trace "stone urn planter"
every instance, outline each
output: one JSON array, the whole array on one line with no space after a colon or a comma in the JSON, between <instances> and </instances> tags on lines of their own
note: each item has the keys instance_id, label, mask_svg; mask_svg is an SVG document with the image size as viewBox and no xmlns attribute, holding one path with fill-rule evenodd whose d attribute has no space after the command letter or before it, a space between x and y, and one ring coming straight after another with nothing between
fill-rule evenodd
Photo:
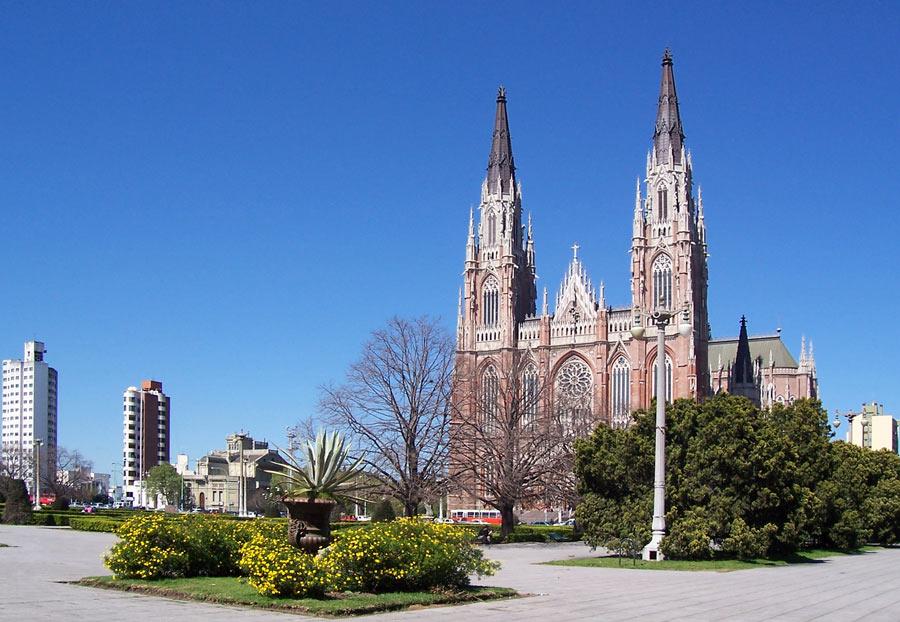
<instances>
[{"instance_id":1,"label":"stone urn planter","mask_svg":"<svg viewBox=\"0 0 900 622\"><path fill-rule=\"evenodd\" d=\"M328 499L320 499L310 500L306 498L290 498L283 501L288 511L289 519L288 539L290 544L303 550L313 555L330 543L330 518L336 501Z\"/></svg>"}]
</instances>

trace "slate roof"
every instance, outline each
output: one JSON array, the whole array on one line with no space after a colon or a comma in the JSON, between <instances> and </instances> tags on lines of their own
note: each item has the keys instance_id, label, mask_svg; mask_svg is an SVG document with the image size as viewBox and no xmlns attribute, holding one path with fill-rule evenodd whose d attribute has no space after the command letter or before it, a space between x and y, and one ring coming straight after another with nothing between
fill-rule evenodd
<instances>
[{"instance_id":1,"label":"slate roof","mask_svg":"<svg viewBox=\"0 0 900 622\"><path fill-rule=\"evenodd\" d=\"M798 368L798 364L787 348L779 335L748 336L751 357L754 363L761 358L763 367L768 367L770 363L770 351L776 367L787 368ZM738 337L709 340L708 360L711 367L717 370L719 363L719 357L724 368L728 369L735 359L738 343Z\"/></svg>"},{"instance_id":2,"label":"slate roof","mask_svg":"<svg viewBox=\"0 0 900 622\"><path fill-rule=\"evenodd\" d=\"M498 91L494 130L492 138L492 145L487 168L487 179L489 191L498 192L510 192L515 183L515 167L513 158L506 105L506 90L501 86Z\"/></svg>"},{"instance_id":3,"label":"slate roof","mask_svg":"<svg viewBox=\"0 0 900 622\"><path fill-rule=\"evenodd\" d=\"M679 163L684 136L676 92L672 56L667 48L662 61L662 71L656 125L653 140L657 160L662 163L667 163L669 158L669 150L671 146L675 163Z\"/></svg>"}]
</instances>

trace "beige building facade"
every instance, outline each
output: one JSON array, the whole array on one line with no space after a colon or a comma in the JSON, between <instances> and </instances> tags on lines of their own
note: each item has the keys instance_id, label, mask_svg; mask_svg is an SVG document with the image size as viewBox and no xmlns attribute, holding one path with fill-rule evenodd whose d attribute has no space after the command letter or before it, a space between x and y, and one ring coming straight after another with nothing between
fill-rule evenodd
<instances>
[{"instance_id":1,"label":"beige building facade","mask_svg":"<svg viewBox=\"0 0 900 622\"><path fill-rule=\"evenodd\" d=\"M182 454L177 455L176 470L184 477L186 505L208 511L234 513L253 509L257 495L268 489L272 475L266 471L275 469L286 462L275 449L270 448L266 441L257 441L245 434L231 434L226 439L226 449L211 452L198 459L194 470L188 469L188 455Z\"/></svg>"},{"instance_id":2,"label":"beige building facade","mask_svg":"<svg viewBox=\"0 0 900 622\"><path fill-rule=\"evenodd\" d=\"M860 412L848 415L850 425L846 437L848 443L875 450L885 449L895 453L898 453L898 427L900 423L889 414L885 414L883 405L873 401L862 405Z\"/></svg>"}]
</instances>

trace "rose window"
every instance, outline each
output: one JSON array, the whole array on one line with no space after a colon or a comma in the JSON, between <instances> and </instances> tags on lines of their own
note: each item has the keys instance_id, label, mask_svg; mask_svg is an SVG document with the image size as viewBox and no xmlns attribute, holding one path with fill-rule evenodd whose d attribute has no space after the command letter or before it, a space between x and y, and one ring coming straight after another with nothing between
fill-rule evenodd
<instances>
[{"instance_id":1,"label":"rose window","mask_svg":"<svg viewBox=\"0 0 900 622\"><path fill-rule=\"evenodd\" d=\"M565 363L558 373L557 378L557 389L560 396L572 401L580 401L589 396L592 383L591 372L587 365L577 359Z\"/></svg>"}]
</instances>

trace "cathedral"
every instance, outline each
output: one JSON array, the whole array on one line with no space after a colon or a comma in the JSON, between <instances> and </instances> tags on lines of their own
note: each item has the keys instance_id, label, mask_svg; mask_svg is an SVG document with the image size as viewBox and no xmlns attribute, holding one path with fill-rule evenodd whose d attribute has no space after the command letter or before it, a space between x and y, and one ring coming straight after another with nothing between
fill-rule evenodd
<instances>
[{"instance_id":1,"label":"cathedral","mask_svg":"<svg viewBox=\"0 0 900 622\"><path fill-rule=\"evenodd\" d=\"M643 179L637 180L632 215L630 304L615 306L606 301L603 283L595 287L573 245L571 261L551 302L546 288L539 294L536 285L535 233L530 217L523 223L521 189L513 156L505 90L498 91L491 149L477 213L470 211L465 254L464 282L459 297L457 337L457 391L496 394L497 377L510 368L523 375L521 386L527 391L538 384L550 387L549 407L573 403L596 424L627 426L633 411L650 406L655 393L656 365L663 361L667 399L688 398L698 400L721 391L744 395L762 407L818 395L812 344L802 347L799 362L790 354L779 334L749 336L745 318L741 319L737 338L712 339L708 316L708 245L702 193L694 187L691 153L686 148L671 56L667 50L662 59L660 88L654 130ZM662 307L676 314L664 331L665 352L657 352L657 329L650 314ZM474 417L481 399L459 399L457 417Z\"/></svg>"}]
</instances>

